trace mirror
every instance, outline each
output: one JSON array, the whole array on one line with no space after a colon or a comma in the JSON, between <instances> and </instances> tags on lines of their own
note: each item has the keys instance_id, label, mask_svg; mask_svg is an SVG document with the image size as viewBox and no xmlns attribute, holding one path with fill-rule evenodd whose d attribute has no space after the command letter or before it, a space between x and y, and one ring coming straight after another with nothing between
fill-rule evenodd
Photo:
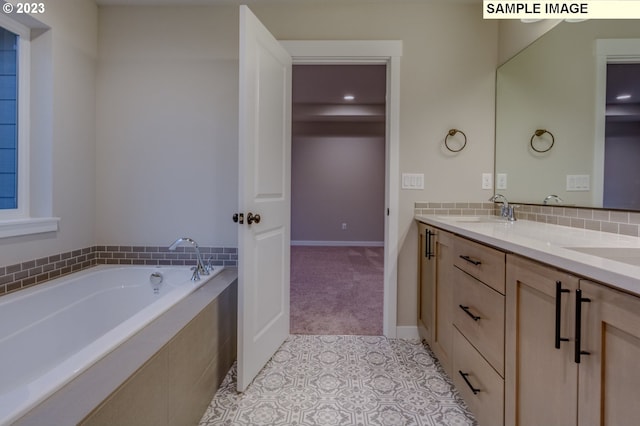
<instances>
[{"instance_id":1,"label":"mirror","mask_svg":"<svg viewBox=\"0 0 640 426\"><path fill-rule=\"evenodd\" d=\"M635 136L625 135L626 140L635 140L635 145L640 147L640 88L633 98L620 101L605 99L607 62L627 63L640 61L640 26L637 20L593 20L576 23L562 22L497 69L496 86L496 192L505 195L511 203L542 204L548 195L558 195L563 205L640 211L640 177L623 176L622 182L611 183L617 164L605 166L605 153L611 144L605 145L610 137L617 138L621 128L635 132ZM634 156L632 168L637 170L640 158L640 148L633 153L622 154L622 158ZM617 195L608 194L606 188L616 187ZM635 73L636 87L640 87L640 74ZM556 205L557 200L548 200L548 205ZM626 122L622 126L614 122Z\"/></svg>"}]
</instances>

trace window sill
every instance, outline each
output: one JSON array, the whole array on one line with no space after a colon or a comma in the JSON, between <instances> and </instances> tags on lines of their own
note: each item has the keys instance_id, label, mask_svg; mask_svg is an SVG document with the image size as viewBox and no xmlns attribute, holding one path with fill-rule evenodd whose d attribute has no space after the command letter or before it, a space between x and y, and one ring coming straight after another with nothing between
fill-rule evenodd
<instances>
[{"instance_id":1,"label":"window sill","mask_svg":"<svg viewBox=\"0 0 640 426\"><path fill-rule=\"evenodd\" d=\"M58 223L61 218L51 217L45 218L30 218L22 219L4 220L0 221L0 238L4 238L11 237L58 231Z\"/></svg>"}]
</instances>

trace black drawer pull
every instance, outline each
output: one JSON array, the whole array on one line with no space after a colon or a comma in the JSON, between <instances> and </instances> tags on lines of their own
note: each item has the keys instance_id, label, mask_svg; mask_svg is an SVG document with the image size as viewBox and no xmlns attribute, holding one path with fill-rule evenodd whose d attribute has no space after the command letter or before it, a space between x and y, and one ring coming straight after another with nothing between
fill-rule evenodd
<instances>
[{"instance_id":1,"label":"black drawer pull","mask_svg":"<svg viewBox=\"0 0 640 426\"><path fill-rule=\"evenodd\" d=\"M579 364L581 359L581 355L590 355L590 352L581 350L581 346L582 322L582 303L588 303L592 300L589 298L582 297L582 290L577 288L576 293L575 320L575 342L574 361Z\"/></svg>"},{"instance_id":2,"label":"black drawer pull","mask_svg":"<svg viewBox=\"0 0 640 426\"><path fill-rule=\"evenodd\" d=\"M476 266L482 265L480 264L482 263L481 261L472 259L470 256L466 255L460 255L459 257L470 263L471 263Z\"/></svg>"},{"instance_id":3,"label":"black drawer pull","mask_svg":"<svg viewBox=\"0 0 640 426\"><path fill-rule=\"evenodd\" d=\"M436 233L431 231L427 229L425 232L426 241L425 244L425 256L428 260L435 256L435 254L432 248L432 237L436 235Z\"/></svg>"},{"instance_id":4,"label":"black drawer pull","mask_svg":"<svg viewBox=\"0 0 640 426\"><path fill-rule=\"evenodd\" d=\"M474 395L480 392L481 392L481 390L473 387L473 386L470 382L467 377L470 374L468 373L464 373L460 370L459 369L459 373L462 377Z\"/></svg>"},{"instance_id":5,"label":"black drawer pull","mask_svg":"<svg viewBox=\"0 0 640 426\"><path fill-rule=\"evenodd\" d=\"M562 285L561 281L556 281L556 285L555 304L556 302L555 311L555 348L560 349L561 341L569 341L569 339L561 337L561 319L562 315L561 298L562 293L570 293L570 289L562 289Z\"/></svg>"},{"instance_id":6,"label":"black drawer pull","mask_svg":"<svg viewBox=\"0 0 640 426\"><path fill-rule=\"evenodd\" d=\"M482 318L471 313L468 306L464 306L460 304L459 307L468 315L475 321L477 321L481 319Z\"/></svg>"}]
</instances>

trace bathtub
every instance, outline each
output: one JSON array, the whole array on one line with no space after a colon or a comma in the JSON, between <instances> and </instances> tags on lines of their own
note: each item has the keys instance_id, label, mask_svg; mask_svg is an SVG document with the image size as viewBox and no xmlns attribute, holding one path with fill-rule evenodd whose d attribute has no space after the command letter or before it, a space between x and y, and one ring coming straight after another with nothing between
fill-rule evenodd
<instances>
[{"instance_id":1,"label":"bathtub","mask_svg":"<svg viewBox=\"0 0 640 426\"><path fill-rule=\"evenodd\" d=\"M76 377L174 305L219 273L223 267L215 268L210 274L195 282L190 281L191 273L189 267L160 266L150 267L101 265L0 298L0 425L10 424Z\"/></svg>"}]
</instances>

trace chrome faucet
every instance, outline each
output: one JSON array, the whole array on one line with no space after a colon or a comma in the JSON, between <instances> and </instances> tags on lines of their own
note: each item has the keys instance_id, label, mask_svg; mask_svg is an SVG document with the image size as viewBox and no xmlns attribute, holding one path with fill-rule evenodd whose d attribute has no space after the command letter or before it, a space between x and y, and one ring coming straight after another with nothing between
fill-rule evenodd
<instances>
[{"instance_id":1,"label":"chrome faucet","mask_svg":"<svg viewBox=\"0 0 640 426\"><path fill-rule=\"evenodd\" d=\"M553 194L549 194L543 201L543 204L547 205L549 201L553 200L557 203L559 204L563 203L563 199L558 196Z\"/></svg>"},{"instance_id":2,"label":"chrome faucet","mask_svg":"<svg viewBox=\"0 0 640 426\"><path fill-rule=\"evenodd\" d=\"M170 245L168 249L173 252L177 247L184 243L190 244L194 249L196 253L197 261L196 266L192 268L193 272L191 279L192 281L196 281L200 280L200 275L209 275L210 268L205 265L202 258L199 248L198 244L192 239L187 237L182 237L184 238L179 238Z\"/></svg>"},{"instance_id":3,"label":"chrome faucet","mask_svg":"<svg viewBox=\"0 0 640 426\"><path fill-rule=\"evenodd\" d=\"M516 221L515 214L515 210L514 210L516 206L510 205L506 197L501 194L496 193L495 195L491 197L488 201L495 202L502 202L501 211L501 216L505 218L509 221Z\"/></svg>"}]
</instances>

